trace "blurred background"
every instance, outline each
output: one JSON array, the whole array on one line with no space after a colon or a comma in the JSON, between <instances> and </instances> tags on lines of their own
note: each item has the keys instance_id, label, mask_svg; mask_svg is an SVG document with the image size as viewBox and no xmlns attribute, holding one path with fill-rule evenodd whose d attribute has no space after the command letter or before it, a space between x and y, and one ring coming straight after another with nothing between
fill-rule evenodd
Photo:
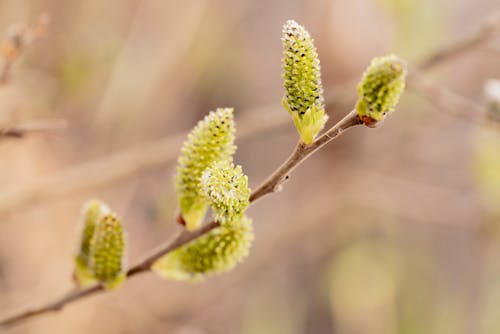
<instances>
[{"instance_id":1,"label":"blurred background","mask_svg":"<svg viewBox=\"0 0 500 334\"><path fill-rule=\"evenodd\" d=\"M288 19L295 19L309 30L318 47L331 124L352 109L356 83L372 57L393 52L408 60L411 68L437 50L477 29L491 13L500 9L498 0L279 0L275 1L225 0L97 0L75 1L49 0L1 0L0 5L0 30L5 32L3 68L8 67L8 75L0 85L0 127L5 129L31 121L65 119L67 129L30 134L21 139L3 138L0 142L0 315L5 316L28 305L38 305L59 297L72 288L73 255L77 244L80 210L86 199L99 198L121 215L129 235L128 263L134 264L142 255L180 231L174 220L177 205L172 182L176 156L185 135L210 109L234 106L238 132L236 162L242 165L254 189L289 155L298 137L291 120L280 104L283 93L281 78L281 26ZM378 129L354 128L322 150L295 171L282 192L259 201L249 209L257 235L249 258L233 271L198 284L167 282L150 273L132 278L119 290L76 302L61 311L37 318L9 330L13 333L163 333L187 334L334 333L348 334L437 333L500 333L500 130L467 105L485 105L484 88L486 80L500 78L500 32L421 73L432 86L424 92L410 86L395 112ZM33 40L16 56L7 51L18 23L32 24ZM442 91L461 96L465 103L450 102ZM44 13L52 18L48 25Z\"/></svg>"}]
</instances>

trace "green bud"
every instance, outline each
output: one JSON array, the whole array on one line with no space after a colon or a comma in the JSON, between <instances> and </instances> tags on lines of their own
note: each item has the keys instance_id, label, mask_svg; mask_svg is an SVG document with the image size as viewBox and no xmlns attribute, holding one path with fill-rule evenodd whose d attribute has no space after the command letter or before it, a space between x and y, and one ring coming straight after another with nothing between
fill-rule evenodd
<instances>
[{"instance_id":1,"label":"green bud","mask_svg":"<svg viewBox=\"0 0 500 334\"><path fill-rule=\"evenodd\" d=\"M101 217L95 227L95 230L90 245L90 267L95 278L107 288L110 289L118 287L125 279L124 265L125 239L123 230L119 219L114 213L109 213L102 216Z\"/></svg>"},{"instance_id":2,"label":"green bud","mask_svg":"<svg viewBox=\"0 0 500 334\"><path fill-rule=\"evenodd\" d=\"M74 273L77 284L83 287L88 286L96 282L94 277L90 268L90 243L95 230L95 227L102 215L109 213L109 208L104 204L96 200L92 200L85 204L82 213L83 228L81 233L80 244L78 252L74 259L75 261L75 269Z\"/></svg>"},{"instance_id":3,"label":"green bud","mask_svg":"<svg viewBox=\"0 0 500 334\"><path fill-rule=\"evenodd\" d=\"M245 211L249 204L250 189L248 187L248 180L247 176L243 174L241 166L235 167L232 162L225 160L226 161L217 162L213 164L202 173L201 180L201 188L203 193L210 205L214 214L214 219L223 224L235 221L239 221L243 216Z\"/></svg>"},{"instance_id":4,"label":"green bud","mask_svg":"<svg viewBox=\"0 0 500 334\"><path fill-rule=\"evenodd\" d=\"M206 275L224 272L233 268L247 256L253 239L253 232L250 219L245 217L242 220L222 225L202 236L166 255L153 264L152 270L163 278L182 281L201 281Z\"/></svg>"},{"instance_id":5,"label":"green bud","mask_svg":"<svg viewBox=\"0 0 500 334\"><path fill-rule=\"evenodd\" d=\"M200 178L203 171L215 162L230 159L236 148L234 144L234 130L233 108L219 108L215 112L211 112L201 121L197 125L189 135L187 140L184 144L178 162L177 173L175 179L176 189L178 193L180 207L182 217L186 223L187 230L193 230L200 226L208 208L208 203L206 199L200 192Z\"/></svg>"},{"instance_id":6,"label":"green bud","mask_svg":"<svg viewBox=\"0 0 500 334\"><path fill-rule=\"evenodd\" d=\"M393 111L398 102L400 97L404 90L407 71L406 66L406 62L394 55L374 58L369 66L365 71L361 80L357 87L359 98L356 104L356 109L360 118L367 126L383 119L385 115Z\"/></svg>"},{"instance_id":7,"label":"green bud","mask_svg":"<svg viewBox=\"0 0 500 334\"><path fill-rule=\"evenodd\" d=\"M284 53L283 62L283 75L285 91L285 95L283 99L283 105L291 115L303 142L307 144L312 143L314 139L324 126L328 118L325 112L322 84L320 74L320 63L318 55L312 39L308 32L303 27L293 20L288 20L283 27L283 31L282 40Z\"/></svg>"}]
</instances>

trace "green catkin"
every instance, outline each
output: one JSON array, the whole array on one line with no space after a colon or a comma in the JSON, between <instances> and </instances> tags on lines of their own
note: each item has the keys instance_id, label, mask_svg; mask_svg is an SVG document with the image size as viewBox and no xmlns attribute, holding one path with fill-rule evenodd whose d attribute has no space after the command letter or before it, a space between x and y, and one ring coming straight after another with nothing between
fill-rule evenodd
<instances>
[{"instance_id":1,"label":"green catkin","mask_svg":"<svg viewBox=\"0 0 500 334\"><path fill-rule=\"evenodd\" d=\"M233 108L219 108L215 112L211 112L202 120L197 125L191 132L183 146L178 162L177 173L175 179L176 188L178 195L181 214L188 230L194 230L200 226L208 208L208 203L205 197L201 193L200 182L200 178L204 170L217 161L230 160L232 155L236 149L234 142L234 130Z\"/></svg>"},{"instance_id":2,"label":"green catkin","mask_svg":"<svg viewBox=\"0 0 500 334\"><path fill-rule=\"evenodd\" d=\"M82 213L83 226L81 234L78 253L76 255L74 259L75 263L75 269L74 273L76 282L79 286L84 287L88 286L96 282L90 267L90 243L95 230L95 227L102 215L109 213L110 211L108 207L102 203L96 200L92 200L85 204Z\"/></svg>"},{"instance_id":3,"label":"green catkin","mask_svg":"<svg viewBox=\"0 0 500 334\"><path fill-rule=\"evenodd\" d=\"M250 190L248 187L248 177L242 171L241 165L236 167L232 162L225 160L226 161L217 162L213 164L202 173L200 186L205 197L209 203L213 213L215 220L223 224L235 221L239 221L243 216L245 211L249 205Z\"/></svg>"},{"instance_id":4,"label":"green catkin","mask_svg":"<svg viewBox=\"0 0 500 334\"><path fill-rule=\"evenodd\" d=\"M238 221L224 224L216 228L208 233L177 249L166 255L153 264L152 270L160 276L166 279L185 281L199 281L208 275L227 271L232 269L247 256L254 236L250 219L245 217Z\"/></svg>"},{"instance_id":5,"label":"green catkin","mask_svg":"<svg viewBox=\"0 0 500 334\"><path fill-rule=\"evenodd\" d=\"M357 87L359 98L356 104L356 109L360 118L367 125L374 122L381 121L386 115L394 110L405 87L405 80L407 72L406 66L406 62L394 55L385 56L374 58L371 63L365 71L361 80Z\"/></svg>"},{"instance_id":6,"label":"green catkin","mask_svg":"<svg viewBox=\"0 0 500 334\"><path fill-rule=\"evenodd\" d=\"M90 245L90 267L95 278L107 288L112 289L118 287L125 279L124 265L125 245L125 241L124 232L119 218L114 213L108 213L101 217L95 227L95 230Z\"/></svg>"},{"instance_id":7,"label":"green catkin","mask_svg":"<svg viewBox=\"0 0 500 334\"><path fill-rule=\"evenodd\" d=\"M293 20L288 20L283 27L282 39L284 56L282 64L285 93L283 100L283 105L291 115L302 140L305 144L310 144L325 125L328 117L325 113L325 109L322 84L320 74L320 63L318 55L312 39L308 32L303 27Z\"/></svg>"}]
</instances>

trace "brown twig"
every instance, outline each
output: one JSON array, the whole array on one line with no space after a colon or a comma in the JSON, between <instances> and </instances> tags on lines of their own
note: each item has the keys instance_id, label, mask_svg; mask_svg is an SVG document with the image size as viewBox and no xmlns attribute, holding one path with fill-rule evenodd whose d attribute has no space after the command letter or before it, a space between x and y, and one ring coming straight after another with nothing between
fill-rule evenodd
<instances>
[{"instance_id":1,"label":"brown twig","mask_svg":"<svg viewBox=\"0 0 500 334\"><path fill-rule=\"evenodd\" d=\"M46 200L68 195L76 192L101 186L126 178L139 172L150 170L167 165L176 159L182 141L187 134L183 132L176 135L171 135L165 138L114 153L104 158L89 162L56 174L42 178L34 183L23 186L17 185L14 189L0 191L0 215L9 212L26 204L41 199ZM272 131L274 132L283 127L291 127L287 113L270 114L268 108L262 108L262 110L253 110L246 113L237 123L246 125L238 132L238 140ZM266 122L261 121L266 118Z\"/></svg>"},{"instance_id":2,"label":"brown twig","mask_svg":"<svg viewBox=\"0 0 500 334\"><path fill-rule=\"evenodd\" d=\"M485 107L474 101L456 93L451 90L444 87L440 84L435 83L423 76L418 70L413 70L408 76L407 84L409 89L417 93L428 100L431 104L440 110L445 112L451 115L459 117L469 122L478 123L486 123L488 120L487 116L488 112Z\"/></svg>"},{"instance_id":3,"label":"brown twig","mask_svg":"<svg viewBox=\"0 0 500 334\"><path fill-rule=\"evenodd\" d=\"M64 120L43 120L39 121L34 121L16 126L0 128L0 139L5 138L22 138L30 134L34 133L43 132L42 133L51 131L65 129L67 126L67 122Z\"/></svg>"},{"instance_id":4,"label":"brown twig","mask_svg":"<svg viewBox=\"0 0 500 334\"><path fill-rule=\"evenodd\" d=\"M255 190L251 193L250 200L252 202L270 193L275 192L280 190L283 183L288 177L288 175L307 158L330 141L336 138L344 131L354 126L362 123L354 109L335 125L327 131L310 145L299 142L290 156L270 177Z\"/></svg>"},{"instance_id":5,"label":"brown twig","mask_svg":"<svg viewBox=\"0 0 500 334\"><path fill-rule=\"evenodd\" d=\"M336 138L346 130L361 123L355 111L351 111L345 118L340 121L309 146L299 142L290 156L274 173L251 194L251 201L253 202L269 193L279 190L292 171L311 155L327 143ZM490 37L499 24L499 18L495 16L476 32L455 43L444 48L429 57L417 67L421 70L426 70L456 55L481 43ZM15 314L0 321L0 327L5 327L16 324L39 315L60 310L68 304L103 291L103 286L98 285L87 289L73 290L55 301L37 308L31 308ZM205 234L219 226L217 222L210 222L194 232L183 231L178 237L171 242L161 246L150 255L146 257L127 271L127 276L131 277L141 273L149 271L150 266L158 259L169 252Z\"/></svg>"},{"instance_id":6,"label":"brown twig","mask_svg":"<svg viewBox=\"0 0 500 334\"><path fill-rule=\"evenodd\" d=\"M469 34L434 52L418 64L418 68L422 71L431 69L454 57L483 43L492 37L492 36L500 26L500 12L495 12L488 17L478 28Z\"/></svg>"},{"instance_id":7,"label":"brown twig","mask_svg":"<svg viewBox=\"0 0 500 334\"><path fill-rule=\"evenodd\" d=\"M3 64L0 70L0 84L4 84L8 81L10 72L14 63L24 51L27 47L46 32L50 19L49 15L46 13L42 13L34 24L30 26L26 26L22 24L12 25L7 33L7 37L5 39L0 45L0 52L3 57Z\"/></svg>"},{"instance_id":8,"label":"brown twig","mask_svg":"<svg viewBox=\"0 0 500 334\"><path fill-rule=\"evenodd\" d=\"M269 178L251 194L251 202L255 202L258 199L276 190L278 185L281 185L284 179L299 165L315 152L327 143L336 138L346 130L361 123L355 111L351 111L348 115L327 131L311 144L307 145L299 142L291 155L284 164L275 171L270 178ZM14 325L31 318L48 313L60 310L66 305L89 296L105 291L101 285L97 285L86 289L76 289L69 292L62 297L52 302L42 306L34 308L30 308L5 318L0 321L0 328ZM210 222L199 229L191 232L184 230L172 241L160 246L154 251L129 269L127 272L127 277L131 277L141 273L149 271L152 264L161 257L173 250L205 234L219 226L218 222Z\"/></svg>"}]
</instances>

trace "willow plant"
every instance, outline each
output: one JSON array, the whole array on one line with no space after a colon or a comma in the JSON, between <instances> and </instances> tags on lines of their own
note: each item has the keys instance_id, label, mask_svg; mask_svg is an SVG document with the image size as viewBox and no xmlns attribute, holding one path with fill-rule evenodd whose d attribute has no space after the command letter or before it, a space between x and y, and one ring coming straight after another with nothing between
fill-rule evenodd
<instances>
[{"instance_id":1,"label":"willow plant","mask_svg":"<svg viewBox=\"0 0 500 334\"><path fill-rule=\"evenodd\" d=\"M124 270L125 252L125 233L120 220L105 204L94 200L85 204L82 216L83 225L78 251L75 256L75 281L81 288L97 283L108 289L118 287L128 275L150 269L164 279L198 282L208 276L230 270L247 257L254 237L252 221L245 213L252 201L276 190L289 173L310 155L349 127L360 124L372 127L376 125L394 110L405 87L406 63L395 55L390 55L374 58L363 74L357 88L359 97L352 112L327 131L321 133L328 119L325 109L319 57L312 38L305 28L292 20L284 23L282 34L283 57L282 62L284 91L283 106L292 118L300 139L295 151L283 165L252 193L242 167L234 163L233 158L236 148L234 143L236 130L232 108L219 108L208 113L193 129L182 146L174 179L178 199L179 213L178 219L185 231L175 242L175 247L168 247L128 271ZM204 223L210 210L212 222Z\"/></svg>"},{"instance_id":2,"label":"willow plant","mask_svg":"<svg viewBox=\"0 0 500 334\"><path fill-rule=\"evenodd\" d=\"M181 149L175 177L175 185L179 206L179 221L189 233L194 233L205 226L204 221L208 211L212 213L212 221L217 224L198 237L181 244L175 249L155 258L151 263L151 269L161 277L174 280L201 281L204 277L232 269L247 256L254 236L251 219L246 216L246 211L251 201L274 190L280 183L285 175L309 155L348 127L358 124L374 126L393 111L405 87L406 63L395 55L374 58L364 73L357 87L359 98L354 109L343 121L321 135L328 118L325 109L319 57L312 38L305 28L291 19L284 24L282 37L284 93L283 105L291 116L300 137L299 145L287 162L252 195L248 185L248 179L241 166L233 164L233 156L235 152L235 127L232 108L220 108L212 111L199 122L189 134ZM125 277L123 264L125 246L123 232L119 219L102 203L93 200L84 208L84 225L79 251L75 258L76 265L75 274L78 283L83 286L98 282L107 287L116 287Z\"/></svg>"}]
</instances>

